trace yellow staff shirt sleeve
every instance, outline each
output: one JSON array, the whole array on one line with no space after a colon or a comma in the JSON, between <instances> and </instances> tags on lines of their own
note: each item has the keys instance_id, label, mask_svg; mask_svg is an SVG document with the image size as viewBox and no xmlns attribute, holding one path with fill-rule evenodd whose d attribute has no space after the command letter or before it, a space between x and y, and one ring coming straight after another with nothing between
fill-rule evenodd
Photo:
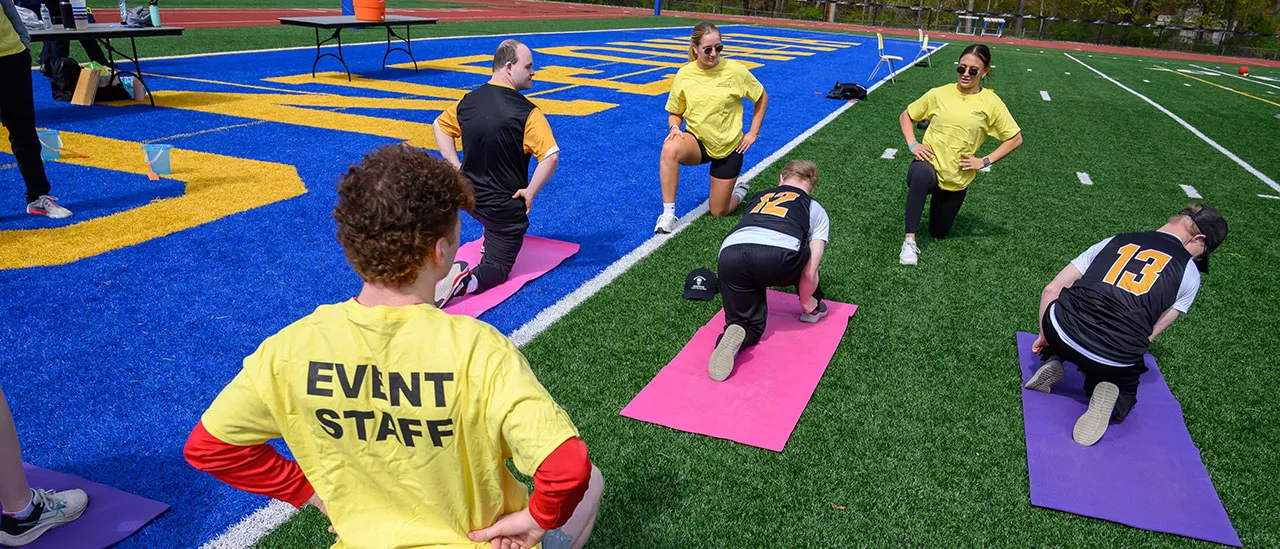
<instances>
[{"instance_id":1,"label":"yellow staff shirt sleeve","mask_svg":"<svg viewBox=\"0 0 1280 549\"><path fill-rule=\"evenodd\" d=\"M566 412L556 403L534 375L527 361L508 340L504 351L491 367L485 391L486 415L491 439L501 440L510 451L515 467L523 473L532 476L541 462L561 444L578 433Z\"/></svg>"},{"instance_id":2,"label":"yellow staff shirt sleeve","mask_svg":"<svg viewBox=\"0 0 1280 549\"><path fill-rule=\"evenodd\" d=\"M435 125L439 127L448 135L457 139L462 136L461 128L458 122L456 113L457 107L457 103L442 111L435 121Z\"/></svg>"},{"instance_id":3,"label":"yellow staff shirt sleeve","mask_svg":"<svg viewBox=\"0 0 1280 549\"><path fill-rule=\"evenodd\" d=\"M1001 141L1005 141L1020 133L1021 129L1013 118L1003 101L993 94L993 98L988 119L988 126L986 130L986 134L994 136Z\"/></svg>"},{"instance_id":4,"label":"yellow staff shirt sleeve","mask_svg":"<svg viewBox=\"0 0 1280 549\"><path fill-rule=\"evenodd\" d=\"M27 49L22 36L8 17L9 11L13 7L6 5L3 14L0 14L0 57L17 54ZM20 20L17 24L22 24Z\"/></svg>"},{"instance_id":5,"label":"yellow staff shirt sleeve","mask_svg":"<svg viewBox=\"0 0 1280 549\"><path fill-rule=\"evenodd\" d=\"M223 442L239 446L249 446L261 444L271 439L283 437L281 428L269 404L262 397L256 382L262 378L263 369L269 372L272 353L267 349L270 339L261 345L255 353L245 358L243 368L222 391L202 416L202 422L208 432Z\"/></svg>"},{"instance_id":6,"label":"yellow staff shirt sleeve","mask_svg":"<svg viewBox=\"0 0 1280 549\"><path fill-rule=\"evenodd\" d=\"M685 80L679 72L677 72L671 87L666 105L667 112L683 116L687 109L684 87L685 85Z\"/></svg>"},{"instance_id":7,"label":"yellow staff shirt sleeve","mask_svg":"<svg viewBox=\"0 0 1280 549\"><path fill-rule=\"evenodd\" d=\"M910 118L916 121L922 120L927 118L933 113L936 108L935 91L931 89L915 101L909 104L907 111Z\"/></svg>"},{"instance_id":8,"label":"yellow staff shirt sleeve","mask_svg":"<svg viewBox=\"0 0 1280 549\"><path fill-rule=\"evenodd\" d=\"M737 63L732 64L737 70L738 85L741 95L748 98L753 102L758 101L764 92L763 86L746 67Z\"/></svg>"},{"instance_id":9,"label":"yellow staff shirt sleeve","mask_svg":"<svg viewBox=\"0 0 1280 549\"><path fill-rule=\"evenodd\" d=\"M549 156L560 151L549 123L541 109L536 108L529 113L526 121L523 140L525 153L534 155L540 161L544 160Z\"/></svg>"}]
</instances>

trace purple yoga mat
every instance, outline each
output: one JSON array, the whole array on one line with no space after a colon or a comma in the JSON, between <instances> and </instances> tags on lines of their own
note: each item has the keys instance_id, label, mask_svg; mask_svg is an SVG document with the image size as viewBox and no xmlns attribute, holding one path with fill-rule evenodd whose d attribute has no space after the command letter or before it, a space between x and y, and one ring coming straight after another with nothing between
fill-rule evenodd
<instances>
[{"instance_id":1,"label":"purple yoga mat","mask_svg":"<svg viewBox=\"0 0 1280 549\"><path fill-rule=\"evenodd\" d=\"M1141 377L1137 403L1123 423L1111 425L1102 439L1092 447L1081 446L1071 438L1075 422L1088 406L1083 390L1083 376L1071 363L1066 364L1066 376L1052 387L1052 394L1022 389L1031 501L1033 505L1111 521L1146 530L1168 533L1240 547L1240 542L1184 423L1181 407L1172 394L1151 354L1144 358L1149 371ZM1016 339L1024 384L1042 363L1031 350L1036 335L1019 332Z\"/></svg>"},{"instance_id":2,"label":"purple yoga mat","mask_svg":"<svg viewBox=\"0 0 1280 549\"><path fill-rule=\"evenodd\" d=\"M62 491L79 488L85 491L88 497L88 505L82 516L75 521L49 530L26 548L31 549L103 549L119 542L140 529L168 509L168 505L118 490L109 486L88 481L73 475L51 471L25 463L23 467L32 488Z\"/></svg>"}]
</instances>

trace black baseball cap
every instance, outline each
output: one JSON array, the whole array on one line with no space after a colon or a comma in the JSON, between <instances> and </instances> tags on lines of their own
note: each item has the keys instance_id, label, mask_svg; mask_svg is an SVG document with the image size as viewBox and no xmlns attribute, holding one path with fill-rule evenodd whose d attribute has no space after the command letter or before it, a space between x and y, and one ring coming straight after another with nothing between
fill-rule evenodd
<instances>
[{"instance_id":1,"label":"black baseball cap","mask_svg":"<svg viewBox=\"0 0 1280 549\"><path fill-rule=\"evenodd\" d=\"M1209 255L1224 241L1228 231L1228 226L1220 211L1211 206L1200 204L1191 204L1179 212L1180 215L1186 215L1192 219L1200 234L1205 235L1205 253L1195 259L1196 266L1203 273L1209 272Z\"/></svg>"},{"instance_id":2,"label":"black baseball cap","mask_svg":"<svg viewBox=\"0 0 1280 549\"><path fill-rule=\"evenodd\" d=\"M684 285L683 298L688 299L706 301L711 301L718 292L719 288L718 280L715 274L707 268L696 268L687 275Z\"/></svg>"}]
</instances>

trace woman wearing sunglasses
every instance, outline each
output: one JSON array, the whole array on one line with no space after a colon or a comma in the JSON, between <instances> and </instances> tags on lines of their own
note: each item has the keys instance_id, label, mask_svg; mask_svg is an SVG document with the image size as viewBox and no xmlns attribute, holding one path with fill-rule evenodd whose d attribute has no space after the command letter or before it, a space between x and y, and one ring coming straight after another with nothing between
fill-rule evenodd
<instances>
[{"instance_id":1,"label":"woman wearing sunglasses","mask_svg":"<svg viewBox=\"0 0 1280 549\"><path fill-rule=\"evenodd\" d=\"M716 217L723 217L734 211L747 195L749 186L737 183L743 164L743 156L756 140L766 111L767 95L759 81L739 62L722 58L723 45L720 32L714 24L702 22L694 27L691 37L689 56L691 62L682 67L675 76L667 103L669 131L662 148L659 173L663 200L663 211L655 226L654 233L671 233L676 226L675 204L680 167L710 163L710 213ZM749 98L754 104L750 132L742 133L743 97ZM687 126L681 131L682 120Z\"/></svg>"},{"instance_id":2,"label":"woman wearing sunglasses","mask_svg":"<svg viewBox=\"0 0 1280 549\"><path fill-rule=\"evenodd\" d=\"M908 106L899 117L902 133L915 159L909 167L907 177L908 189L905 210L905 238L900 250L900 264L917 265L919 252L915 237L928 195L934 195L930 206L929 235L936 239L944 238L950 231L976 171L999 161L1022 144L1021 130L1002 101L992 90L982 87L982 81L990 71L990 49L982 44L973 44L964 50L957 65L958 82L934 88ZM1003 142L985 158L973 156L990 135ZM916 141L913 120L930 120L922 140Z\"/></svg>"}]
</instances>

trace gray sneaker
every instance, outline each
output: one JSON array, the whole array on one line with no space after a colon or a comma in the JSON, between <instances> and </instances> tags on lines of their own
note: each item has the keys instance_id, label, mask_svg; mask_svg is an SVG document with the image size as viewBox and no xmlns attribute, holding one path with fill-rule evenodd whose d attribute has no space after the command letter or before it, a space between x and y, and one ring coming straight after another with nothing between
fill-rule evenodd
<instances>
[{"instance_id":1,"label":"gray sneaker","mask_svg":"<svg viewBox=\"0 0 1280 549\"><path fill-rule=\"evenodd\" d=\"M435 306L442 309L454 298L465 293L467 285L472 275L467 262L463 261L455 261L446 277L437 283L435 289Z\"/></svg>"},{"instance_id":2,"label":"gray sneaker","mask_svg":"<svg viewBox=\"0 0 1280 549\"><path fill-rule=\"evenodd\" d=\"M71 522L81 516L87 506L88 498L83 490L75 489L58 493L52 490L33 490L33 510L27 519L19 519L5 514L0 516L0 546L12 547L23 546L33 542L49 529Z\"/></svg>"},{"instance_id":3,"label":"gray sneaker","mask_svg":"<svg viewBox=\"0 0 1280 549\"><path fill-rule=\"evenodd\" d=\"M710 357L708 365L708 372L711 379L718 382L727 379L732 371L735 359L745 338L745 331L743 327L732 323L725 330L719 342Z\"/></svg>"},{"instance_id":4,"label":"gray sneaker","mask_svg":"<svg viewBox=\"0 0 1280 549\"><path fill-rule=\"evenodd\" d=\"M1092 446L1104 435L1108 427L1114 406L1118 396L1118 387L1110 382L1101 382L1094 388L1087 411L1077 420L1073 430L1073 439L1078 443L1085 446Z\"/></svg>"},{"instance_id":5,"label":"gray sneaker","mask_svg":"<svg viewBox=\"0 0 1280 549\"><path fill-rule=\"evenodd\" d=\"M1059 359L1052 359L1045 363L1038 369L1024 386L1027 389L1039 391L1045 393L1050 393L1052 385L1063 378L1065 374L1065 370Z\"/></svg>"},{"instance_id":6,"label":"gray sneaker","mask_svg":"<svg viewBox=\"0 0 1280 549\"><path fill-rule=\"evenodd\" d=\"M818 306L813 313L802 313L799 318L800 322L811 323L815 323L828 314L828 308L824 301L819 301Z\"/></svg>"},{"instance_id":7,"label":"gray sneaker","mask_svg":"<svg viewBox=\"0 0 1280 549\"><path fill-rule=\"evenodd\" d=\"M34 215L42 215L57 219L67 218L73 215L71 211L58 205L56 202L57 198L47 195L43 195L35 201L28 204L27 209L28 213Z\"/></svg>"}]
</instances>

